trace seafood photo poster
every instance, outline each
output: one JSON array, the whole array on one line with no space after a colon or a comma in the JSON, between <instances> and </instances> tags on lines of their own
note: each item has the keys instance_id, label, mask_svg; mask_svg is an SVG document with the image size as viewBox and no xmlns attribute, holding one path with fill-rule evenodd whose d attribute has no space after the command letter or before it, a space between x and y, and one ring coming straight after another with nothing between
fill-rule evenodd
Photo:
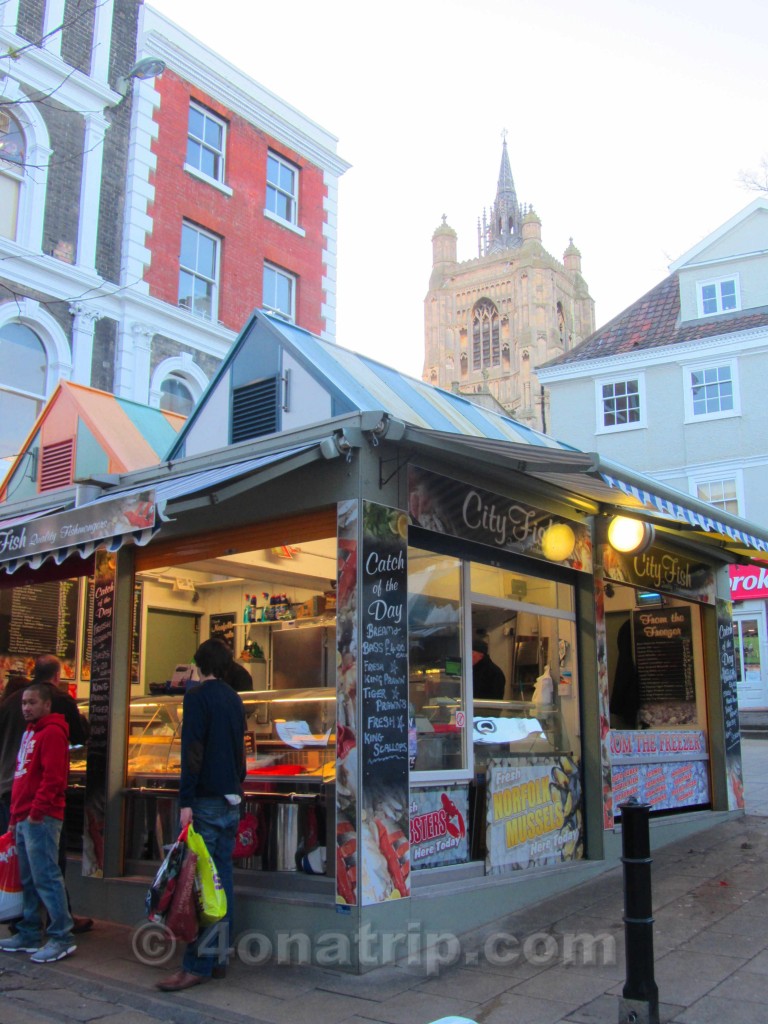
<instances>
[{"instance_id":1,"label":"seafood photo poster","mask_svg":"<svg viewBox=\"0 0 768 1024\"><path fill-rule=\"evenodd\" d=\"M488 768L487 820L487 872L493 875L515 870L527 870L582 858L584 853L584 835L580 767L578 760L566 755L534 764L522 765L511 759L490 760Z\"/></svg>"}]
</instances>

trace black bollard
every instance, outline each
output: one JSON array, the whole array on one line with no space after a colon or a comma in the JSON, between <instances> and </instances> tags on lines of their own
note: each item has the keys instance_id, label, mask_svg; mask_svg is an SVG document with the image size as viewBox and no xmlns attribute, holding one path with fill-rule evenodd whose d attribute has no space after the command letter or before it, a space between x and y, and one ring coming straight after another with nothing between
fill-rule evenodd
<instances>
[{"instance_id":1,"label":"black bollard","mask_svg":"<svg viewBox=\"0 0 768 1024\"><path fill-rule=\"evenodd\" d=\"M654 975L653 929L649 821L650 805L640 803L633 799L620 805L622 828L622 859L624 867L624 907L626 979L619 1008L619 1024L659 1024L658 990Z\"/></svg>"}]
</instances>

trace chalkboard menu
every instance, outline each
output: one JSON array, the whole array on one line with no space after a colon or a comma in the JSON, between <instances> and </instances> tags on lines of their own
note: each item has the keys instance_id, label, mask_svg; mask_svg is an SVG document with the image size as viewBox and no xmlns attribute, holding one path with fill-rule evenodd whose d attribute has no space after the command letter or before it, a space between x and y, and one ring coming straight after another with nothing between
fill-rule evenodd
<instances>
[{"instance_id":1,"label":"chalkboard menu","mask_svg":"<svg viewBox=\"0 0 768 1024\"><path fill-rule=\"evenodd\" d=\"M723 716L729 809L744 808L743 777L737 687L738 681L731 602L718 600L716 604Z\"/></svg>"},{"instance_id":2,"label":"chalkboard menu","mask_svg":"<svg viewBox=\"0 0 768 1024\"><path fill-rule=\"evenodd\" d=\"M640 705L668 701L695 701L695 693L690 608L684 607L637 609L633 614L636 665L639 679Z\"/></svg>"},{"instance_id":3,"label":"chalkboard menu","mask_svg":"<svg viewBox=\"0 0 768 1024\"><path fill-rule=\"evenodd\" d=\"M96 555L93 585L93 624L91 636L91 671L89 709L90 732L87 754L83 857L82 868L84 876L102 876L103 867L106 790L110 711L110 695L112 674L116 576L115 555L100 549Z\"/></svg>"},{"instance_id":4,"label":"chalkboard menu","mask_svg":"<svg viewBox=\"0 0 768 1024\"><path fill-rule=\"evenodd\" d=\"M362 658L362 759L364 780L375 778L378 785L407 783L408 761L407 727L408 709L407 590L407 542L398 530L401 513L366 501L364 509L362 602L363 606L363 637L360 646Z\"/></svg>"},{"instance_id":5,"label":"chalkboard menu","mask_svg":"<svg viewBox=\"0 0 768 1024\"><path fill-rule=\"evenodd\" d=\"M0 590L0 652L29 657L52 653L64 660L74 660L76 650L78 593L79 581L74 579L26 585L6 590Z\"/></svg>"},{"instance_id":6,"label":"chalkboard menu","mask_svg":"<svg viewBox=\"0 0 768 1024\"><path fill-rule=\"evenodd\" d=\"M209 617L209 634L210 638L217 638L222 640L227 643L230 648L234 650L235 636L235 626L238 616L234 613L212 613Z\"/></svg>"}]
</instances>

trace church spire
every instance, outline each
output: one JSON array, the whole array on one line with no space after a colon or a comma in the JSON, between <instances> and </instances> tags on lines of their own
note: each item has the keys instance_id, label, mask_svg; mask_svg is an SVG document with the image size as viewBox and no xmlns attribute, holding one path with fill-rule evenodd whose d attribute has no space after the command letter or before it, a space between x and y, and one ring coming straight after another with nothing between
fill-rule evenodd
<instances>
[{"instance_id":1,"label":"church spire","mask_svg":"<svg viewBox=\"0 0 768 1024\"><path fill-rule=\"evenodd\" d=\"M501 161L496 197L491 209L490 223L485 224L484 216L484 237L481 241L480 256L510 248L515 248L521 245L521 210L518 202L508 154L506 138L507 133L505 129L502 133L503 143Z\"/></svg>"}]
</instances>

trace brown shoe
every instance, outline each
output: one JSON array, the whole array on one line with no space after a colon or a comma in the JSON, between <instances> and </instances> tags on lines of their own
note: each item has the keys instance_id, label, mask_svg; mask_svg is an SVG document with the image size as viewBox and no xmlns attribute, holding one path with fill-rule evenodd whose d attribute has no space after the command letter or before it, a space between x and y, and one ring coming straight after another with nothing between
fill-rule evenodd
<instances>
[{"instance_id":1,"label":"brown shoe","mask_svg":"<svg viewBox=\"0 0 768 1024\"><path fill-rule=\"evenodd\" d=\"M72 932L75 934L81 934L90 931L93 927L93 919L84 917L73 916L73 925Z\"/></svg>"},{"instance_id":2,"label":"brown shoe","mask_svg":"<svg viewBox=\"0 0 768 1024\"><path fill-rule=\"evenodd\" d=\"M169 992L182 991L201 984L206 980L203 976L179 969L171 976L157 983L156 986L159 990Z\"/></svg>"}]
</instances>

